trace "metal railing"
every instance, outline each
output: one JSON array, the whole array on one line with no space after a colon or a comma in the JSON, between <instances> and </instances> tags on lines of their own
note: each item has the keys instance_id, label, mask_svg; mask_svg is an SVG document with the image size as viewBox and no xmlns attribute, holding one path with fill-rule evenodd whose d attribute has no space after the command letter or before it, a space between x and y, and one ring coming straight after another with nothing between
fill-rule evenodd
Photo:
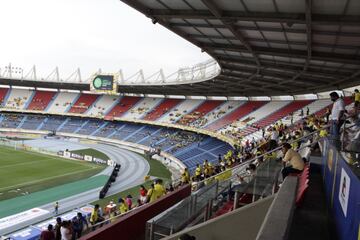
<instances>
[{"instance_id":1,"label":"metal railing","mask_svg":"<svg viewBox=\"0 0 360 240\"><path fill-rule=\"evenodd\" d=\"M229 198L230 194L226 194L225 198L223 197L225 192L235 192L234 203L235 210L238 206L239 193L244 194L248 194L252 196L251 203L273 194L278 190L278 181L280 172L283 165L281 160L272 160L258 161L260 162L255 172L250 175L246 172L246 168L250 163L263 158L267 155L275 151L279 151L282 147L279 147L254 158L231 169L232 173L230 177L224 181L216 180L223 172L211 177L195 183L199 188L198 192L203 194L194 194L169 210L164 213L159 215L148 222L147 227L147 232L146 236L148 240L158 240L165 236L168 236L181 230L187 226L200 223L208 220L225 200ZM291 143L302 141L309 142L310 139L310 144L306 143L301 146L298 151L311 147L315 142L311 142L317 139L317 135L321 129L320 129L290 142ZM248 182L234 185L234 182L240 177L246 177L247 174L249 178Z\"/></svg>"},{"instance_id":2,"label":"metal railing","mask_svg":"<svg viewBox=\"0 0 360 240\"><path fill-rule=\"evenodd\" d=\"M342 127L341 126L340 148L339 150L344 154L344 157L350 165L358 169L360 168L360 124L358 119L356 123L350 123L346 121L344 123Z\"/></svg>"},{"instance_id":3,"label":"metal railing","mask_svg":"<svg viewBox=\"0 0 360 240\"><path fill-rule=\"evenodd\" d=\"M225 193L231 188L231 183L229 179L225 181L217 181L207 185L195 192L190 196L171 208L152 219L147 222L146 231L146 239L153 240L161 239L163 237L179 231L190 224L206 221L211 216L210 212L219 195Z\"/></svg>"}]
</instances>

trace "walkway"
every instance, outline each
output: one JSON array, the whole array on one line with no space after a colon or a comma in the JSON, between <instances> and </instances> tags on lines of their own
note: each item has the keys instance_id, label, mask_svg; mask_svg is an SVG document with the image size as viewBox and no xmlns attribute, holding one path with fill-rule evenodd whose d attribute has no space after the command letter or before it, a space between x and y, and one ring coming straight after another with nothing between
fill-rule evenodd
<instances>
[{"instance_id":1,"label":"walkway","mask_svg":"<svg viewBox=\"0 0 360 240\"><path fill-rule=\"evenodd\" d=\"M311 162L310 168L309 185L308 191L306 192L302 206L295 210L294 216L289 236L289 240L301 240L305 239L310 240L319 240L323 239L332 240L336 240L337 236L335 230L335 225L332 221L332 218L329 212L325 198L325 192L323 184L322 176L320 171L321 167L321 156L311 156L310 160Z\"/></svg>"}]
</instances>

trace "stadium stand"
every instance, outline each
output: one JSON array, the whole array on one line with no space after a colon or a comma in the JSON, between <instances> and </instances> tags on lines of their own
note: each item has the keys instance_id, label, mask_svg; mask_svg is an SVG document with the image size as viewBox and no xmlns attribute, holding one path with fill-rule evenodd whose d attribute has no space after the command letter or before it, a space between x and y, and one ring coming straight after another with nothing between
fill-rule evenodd
<instances>
[{"instance_id":1,"label":"stadium stand","mask_svg":"<svg viewBox=\"0 0 360 240\"><path fill-rule=\"evenodd\" d=\"M45 110L52 100L54 100L54 98L57 93L58 92L50 91L37 91L39 90L35 91L35 94L31 100L31 101L27 108L29 110L36 110L41 111Z\"/></svg>"},{"instance_id":2,"label":"stadium stand","mask_svg":"<svg viewBox=\"0 0 360 240\"><path fill-rule=\"evenodd\" d=\"M127 119L139 119L143 118L146 114L163 101L163 99L161 98L150 98L146 97L142 99L141 100L141 101L123 115L122 118Z\"/></svg>"},{"instance_id":3,"label":"stadium stand","mask_svg":"<svg viewBox=\"0 0 360 240\"><path fill-rule=\"evenodd\" d=\"M233 111L238 107L245 103L246 102L240 101L226 101L214 110L205 115L203 119L200 119L200 121L193 122L191 125L191 126L200 127L205 126L205 128L210 124L215 121L221 118L225 115L228 114Z\"/></svg>"},{"instance_id":4,"label":"stadium stand","mask_svg":"<svg viewBox=\"0 0 360 240\"><path fill-rule=\"evenodd\" d=\"M296 101L292 102L279 110L268 116L254 123L255 127L251 126L248 127L242 130L243 137L244 136L249 135L267 126L268 126L293 112L297 111L298 110L311 103L311 101L308 101L304 100L302 101Z\"/></svg>"},{"instance_id":5,"label":"stadium stand","mask_svg":"<svg viewBox=\"0 0 360 240\"><path fill-rule=\"evenodd\" d=\"M6 105L4 104L6 96L9 90L9 88L0 88L0 106L3 106L3 104Z\"/></svg>"},{"instance_id":6,"label":"stadium stand","mask_svg":"<svg viewBox=\"0 0 360 240\"><path fill-rule=\"evenodd\" d=\"M123 115L136 104L140 101L141 98L139 97L130 97L124 96L126 97L121 98L117 104L110 110L108 112L106 115L106 117L111 118L109 119L116 117L120 117Z\"/></svg>"},{"instance_id":7,"label":"stadium stand","mask_svg":"<svg viewBox=\"0 0 360 240\"><path fill-rule=\"evenodd\" d=\"M198 120L198 119L202 119L205 115L212 111L216 108L221 104L223 103L223 101L209 100L204 101L204 102L191 112L183 116L178 122L179 124L188 125Z\"/></svg>"},{"instance_id":8,"label":"stadium stand","mask_svg":"<svg viewBox=\"0 0 360 240\"><path fill-rule=\"evenodd\" d=\"M86 113L86 115L92 116L94 117L105 116L108 111L118 102L119 97L115 96L107 95L100 95L97 101L90 107Z\"/></svg>"},{"instance_id":9,"label":"stadium stand","mask_svg":"<svg viewBox=\"0 0 360 240\"><path fill-rule=\"evenodd\" d=\"M244 117L239 119L239 120L221 130L221 132L225 133L226 134L230 134L234 132L240 132L238 131L247 127L247 126L251 126L254 122L260 121L259 120L272 114L281 108L285 106L291 102L287 101L271 101L262 107L261 107L255 111Z\"/></svg>"},{"instance_id":10,"label":"stadium stand","mask_svg":"<svg viewBox=\"0 0 360 240\"><path fill-rule=\"evenodd\" d=\"M137 124L106 121L93 119L87 119L72 117L33 115L18 115L0 114L4 119L0 122L2 126L10 128L18 128L21 123L23 129L36 129L70 133L75 133L105 137L127 141L157 148L170 153L184 161L184 164L192 171L196 165L202 163L205 157L212 163L216 163L219 154L223 154L228 150L233 148L228 144L204 135L200 135L190 132L184 133L180 130L163 128L154 126L146 126Z\"/></svg>"},{"instance_id":11,"label":"stadium stand","mask_svg":"<svg viewBox=\"0 0 360 240\"><path fill-rule=\"evenodd\" d=\"M78 93L70 92L59 92L54 100L50 106L48 107L47 112L52 113L64 113L68 111L71 107L74 101L76 101L79 95Z\"/></svg>"},{"instance_id":12,"label":"stadium stand","mask_svg":"<svg viewBox=\"0 0 360 240\"><path fill-rule=\"evenodd\" d=\"M145 115L143 119L145 120L154 121L158 119L167 113L182 101L183 100L177 99L164 99L161 103Z\"/></svg>"},{"instance_id":13,"label":"stadium stand","mask_svg":"<svg viewBox=\"0 0 360 240\"><path fill-rule=\"evenodd\" d=\"M240 106L229 114L216 121L211 124L206 126L206 129L214 131L224 127L224 126L228 125L237 120L242 118L252 112L255 111L266 103L267 102L259 101L254 102L250 101Z\"/></svg>"},{"instance_id":14,"label":"stadium stand","mask_svg":"<svg viewBox=\"0 0 360 240\"><path fill-rule=\"evenodd\" d=\"M99 95L91 94L86 94L82 93L76 101L71 107L68 112L71 113L85 113L94 103L97 99L98 99Z\"/></svg>"},{"instance_id":15,"label":"stadium stand","mask_svg":"<svg viewBox=\"0 0 360 240\"><path fill-rule=\"evenodd\" d=\"M173 108L167 113L162 116L158 119L158 121L166 123L174 123L178 121L178 120L189 112L191 111L202 103L201 101L197 100L185 100L181 102Z\"/></svg>"},{"instance_id":16,"label":"stadium stand","mask_svg":"<svg viewBox=\"0 0 360 240\"><path fill-rule=\"evenodd\" d=\"M12 88L9 94L9 96L5 104L6 109L7 108L18 109L20 110L26 108L27 104L29 101L29 100L34 93L32 90L28 89L24 89Z\"/></svg>"}]
</instances>

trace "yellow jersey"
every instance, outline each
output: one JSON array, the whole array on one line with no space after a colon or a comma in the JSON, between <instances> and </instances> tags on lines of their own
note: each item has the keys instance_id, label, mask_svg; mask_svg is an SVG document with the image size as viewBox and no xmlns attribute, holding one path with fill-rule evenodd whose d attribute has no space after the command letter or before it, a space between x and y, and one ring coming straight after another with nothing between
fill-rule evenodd
<instances>
[{"instance_id":1,"label":"yellow jersey","mask_svg":"<svg viewBox=\"0 0 360 240\"><path fill-rule=\"evenodd\" d=\"M98 218L98 211L94 209L93 210L90 217L90 222L93 224L97 222Z\"/></svg>"},{"instance_id":2,"label":"yellow jersey","mask_svg":"<svg viewBox=\"0 0 360 240\"><path fill-rule=\"evenodd\" d=\"M160 184L155 184L154 189L154 193L152 193L156 195L156 199L160 198L161 197L166 194L166 191L164 187Z\"/></svg>"},{"instance_id":3,"label":"yellow jersey","mask_svg":"<svg viewBox=\"0 0 360 240\"><path fill-rule=\"evenodd\" d=\"M360 102L360 91L359 93L355 93L355 100L356 102Z\"/></svg>"},{"instance_id":4,"label":"yellow jersey","mask_svg":"<svg viewBox=\"0 0 360 240\"><path fill-rule=\"evenodd\" d=\"M127 212L128 210L128 206L124 203L120 203L119 208L120 213L122 214Z\"/></svg>"},{"instance_id":5,"label":"yellow jersey","mask_svg":"<svg viewBox=\"0 0 360 240\"><path fill-rule=\"evenodd\" d=\"M148 196L149 200L150 203L155 201L157 199L156 194L153 188L150 188L147 193L147 198Z\"/></svg>"},{"instance_id":6,"label":"yellow jersey","mask_svg":"<svg viewBox=\"0 0 360 240\"><path fill-rule=\"evenodd\" d=\"M197 167L195 171L195 176L200 176L202 171L200 167Z\"/></svg>"},{"instance_id":7,"label":"yellow jersey","mask_svg":"<svg viewBox=\"0 0 360 240\"><path fill-rule=\"evenodd\" d=\"M320 137L326 137L328 134L326 130L324 129L322 129L319 134Z\"/></svg>"}]
</instances>

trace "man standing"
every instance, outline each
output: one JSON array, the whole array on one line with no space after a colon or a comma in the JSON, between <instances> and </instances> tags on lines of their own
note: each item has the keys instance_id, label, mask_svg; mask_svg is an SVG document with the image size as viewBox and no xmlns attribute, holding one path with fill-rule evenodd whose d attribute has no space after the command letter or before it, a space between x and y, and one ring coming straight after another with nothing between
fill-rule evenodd
<instances>
[{"instance_id":1,"label":"man standing","mask_svg":"<svg viewBox=\"0 0 360 240\"><path fill-rule=\"evenodd\" d=\"M83 213L78 212L76 218L75 216L72 220L73 228L73 239L76 239L81 238L83 229L84 229L85 224L88 228L88 224L86 218L81 214Z\"/></svg>"},{"instance_id":2,"label":"man standing","mask_svg":"<svg viewBox=\"0 0 360 240\"><path fill-rule=\"evenodd\" d=\"M332 139L337 140L339 139L339 136L340 128L343 123L343 118L345 110L345 105L343 99L339 97L338 93L334 92L331 92L330 95L331 99L334 103L332 109L330 119L330 131L332 138Z\"/></svg>"},{"instance_id":3,"label":"man standing","mask_svg":"<svg viewBox=\"0 0 360 240\"><path fill-rule=\"evenodd\" d=\"M55 215L58 215L59 203L57 202L55 202L54 207L54 211Z\"/></svg>"},{"instance_id":4,"label":"man standing","mask_svg":"<svg viewBox=\"0 0 360 240\"><path fill-rule=\"evenodd\" d=\"M355 89L354 92L354 103L356 108L359 107L360 101L360 93L358 89Z\"/></svg>"},{"instance_id":5,"label":"man standing","mask_svg":"<svg viewBox=\"0 0 360 240\"><path fill-rule=\"evenodd\" d=\"M101 215L102 214L98 214L100 213L100 208L99 204L96 204L92 212L90 217L90 221L91 225L96 225L96 224L101 222L105 220L104 219ZM95 226L93 226L92 229L95 230ZM101 223L100 228L102 225Z\"/></svg>"},{"instance_id":6,"label":"man standing","mask_svg":"<svg viewBox=\"0 0 360 240\"><path fill-rule=\"evenodd\" d=\"M62 219L59 217L56 218L55 233L55 240L61 240L61 231L60 231L62 223Z\"/></svg>"}]
</instances>

